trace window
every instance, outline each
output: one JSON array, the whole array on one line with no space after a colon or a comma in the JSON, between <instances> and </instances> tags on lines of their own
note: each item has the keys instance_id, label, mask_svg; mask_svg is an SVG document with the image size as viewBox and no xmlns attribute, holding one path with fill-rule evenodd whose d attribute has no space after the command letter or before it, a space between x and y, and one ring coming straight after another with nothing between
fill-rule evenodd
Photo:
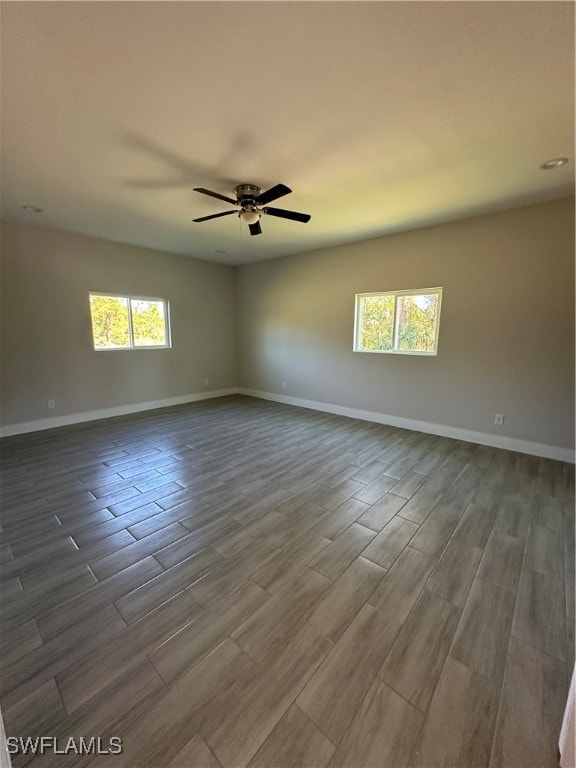
<instances>
[{"instance_id":1,"label":"window","mask_svg":"<svg viewBox=\"0 0 576 768\"><path fill-rule=\"evenodd\" d=\"M428 355L437 355L437 350L442 288L432 288L417 290L394 291L383 293L356 294L356 301L354 350L364 352Z\"/></svg>"},{"instance_id":2,"label":"window","mask_svg":"<svg viewBox=\"0 0 576 768\"><path fill-rule=\"evenodd\" d=\"M94 349L99 350L166 348L171 346L170 339L168 302L164 299L89 293Z\"/></svg>"}]
</instances>

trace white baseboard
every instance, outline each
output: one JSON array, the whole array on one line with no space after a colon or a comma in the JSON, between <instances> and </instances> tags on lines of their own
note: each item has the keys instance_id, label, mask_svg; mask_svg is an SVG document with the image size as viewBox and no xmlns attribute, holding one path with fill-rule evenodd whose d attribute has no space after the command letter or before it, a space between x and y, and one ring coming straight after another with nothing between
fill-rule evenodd
<instances>
[{"instance_id":1,"label":"white baseboard","mask_svg":"<svg viewBox=\"0 0 576 768\"><path fill-rule=\"evenodd\" d=\"M154 401L102 409L31 421L0 427L0 437L5 437L135 413L237 394L241 394L253 397L344 416L471 442L570 463L575 463L575 452L570 449L515 438L484 433L370 411L300 398L244 388L227 388Z\"/></svg>"},{"instance_id":2,"label":"white baseboard","mask_svg":"<svg viewBox=\"0 0 576 768\"><path fill-rule=\"evenodd\" d=\"M4 426L0 428L0 437L5 437L48 429L119 416L194 402L209 399L231 395L239 393L237 388L226 388L228 389L215 390L153 401L71 414Z\"/></svg>"},{"instance_id":3,"label":"white baseboard","mask_svg":"<svg viewBox=\"0 0 576 768\"><path fill-rule=\"evenodd\" d=\"M427 433L490 446L494 447L570 463L575 463L575 450L505 436L501 436L416 420L381 413L272 393L243 388L239 388L237 393L249 396L349 417Z\"/></svg>"}]
</instances>

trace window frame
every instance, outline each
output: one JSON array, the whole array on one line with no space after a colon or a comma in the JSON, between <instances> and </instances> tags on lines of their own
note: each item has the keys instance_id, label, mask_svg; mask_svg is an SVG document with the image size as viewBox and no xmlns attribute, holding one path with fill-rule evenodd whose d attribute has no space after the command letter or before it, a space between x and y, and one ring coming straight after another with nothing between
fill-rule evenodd
<instances>
[{"instance_id":1,"label":"window frame","mask_svg":"<svg viewBox=\"0 0 576 768\"><path fill-rule=\"evenodd\" d=\"M438 355L439 330L442 300L442 287L421 289L407 289L403 290L360 293L355 295L354 333L353 346L353 351L371 354L389 354L423 356L433 357ZM398 335L397 318L397 298L403 296L410 296L433 295L438 297L433 351L407 350L401 350L397 348ZM362 321L362 299L368 297L379 297L382 296L394 296L393 325L393 348L389 350L376 350L364 349L361 345Z\"/></svg>"},{"instance_id":2,"label":"window frame","mask_svg":"<svg viewBox=\"0 0 576 768\"><path fill-rule=\"evenodd\" d=\"M92 337L93 350L97 352L120 351L149 350L172 349L170 315L170 307L168 299L161 297L155 297L136 295L129 295L104 291L96 291L90 290L88 304ZM128 333L130 344L127 346L95 347L94 334L90 301L93 296L102 296L126 299L128 302ZM167 344L162 345L135 345L134 342L132 318L132 301L141 301L162 302L165 308L164 319L165 336Z\"/></svg>"}]
</instances>

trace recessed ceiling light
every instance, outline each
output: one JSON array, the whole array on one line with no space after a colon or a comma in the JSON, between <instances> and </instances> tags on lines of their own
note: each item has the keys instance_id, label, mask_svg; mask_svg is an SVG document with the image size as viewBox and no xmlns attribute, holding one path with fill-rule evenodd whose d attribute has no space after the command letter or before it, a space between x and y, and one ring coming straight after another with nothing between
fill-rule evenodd
<instances>
[{"instance_id":1,"label":"recessed ceiling light","mask_svg":"<svg viewBox=\"0 0 576 768\"><path fill-rule=\"evenodd\" d=\"M35 206L30 205L26 205L22 207L24 208L23 209L29 212L31 212L38 213L43 211L44 210L40 208Z\"/></svg>"},{"instance_id":2,"label":"recessed ceiling light","mask_svg":"<svg viewBox=\"0 0 576 768\"><path fill-rule=\"evenodd\" d=\"M565 157L556 158L552 159L546 161L540 165L540 169L544 170L548 170L558 168L568 163L569 159Z\"/></svg>"}]
</instances>

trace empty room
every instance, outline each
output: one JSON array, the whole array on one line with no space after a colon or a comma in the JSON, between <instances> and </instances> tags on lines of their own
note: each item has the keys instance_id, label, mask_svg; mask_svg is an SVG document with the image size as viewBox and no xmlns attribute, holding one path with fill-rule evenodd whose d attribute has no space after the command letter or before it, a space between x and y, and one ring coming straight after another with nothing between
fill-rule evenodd
<instances>
[{"instance_id":1,"label":"empty room","mask_svg":"<svg viewBox=\"0 0 576 768\"><path fill-rule=\"evenodd\" d=\"M574 2L242 2L14 2L1 3L0 491L0 766L8 768L574 768L574 451L575 413Z\"/></svg>"}]
</instances>

